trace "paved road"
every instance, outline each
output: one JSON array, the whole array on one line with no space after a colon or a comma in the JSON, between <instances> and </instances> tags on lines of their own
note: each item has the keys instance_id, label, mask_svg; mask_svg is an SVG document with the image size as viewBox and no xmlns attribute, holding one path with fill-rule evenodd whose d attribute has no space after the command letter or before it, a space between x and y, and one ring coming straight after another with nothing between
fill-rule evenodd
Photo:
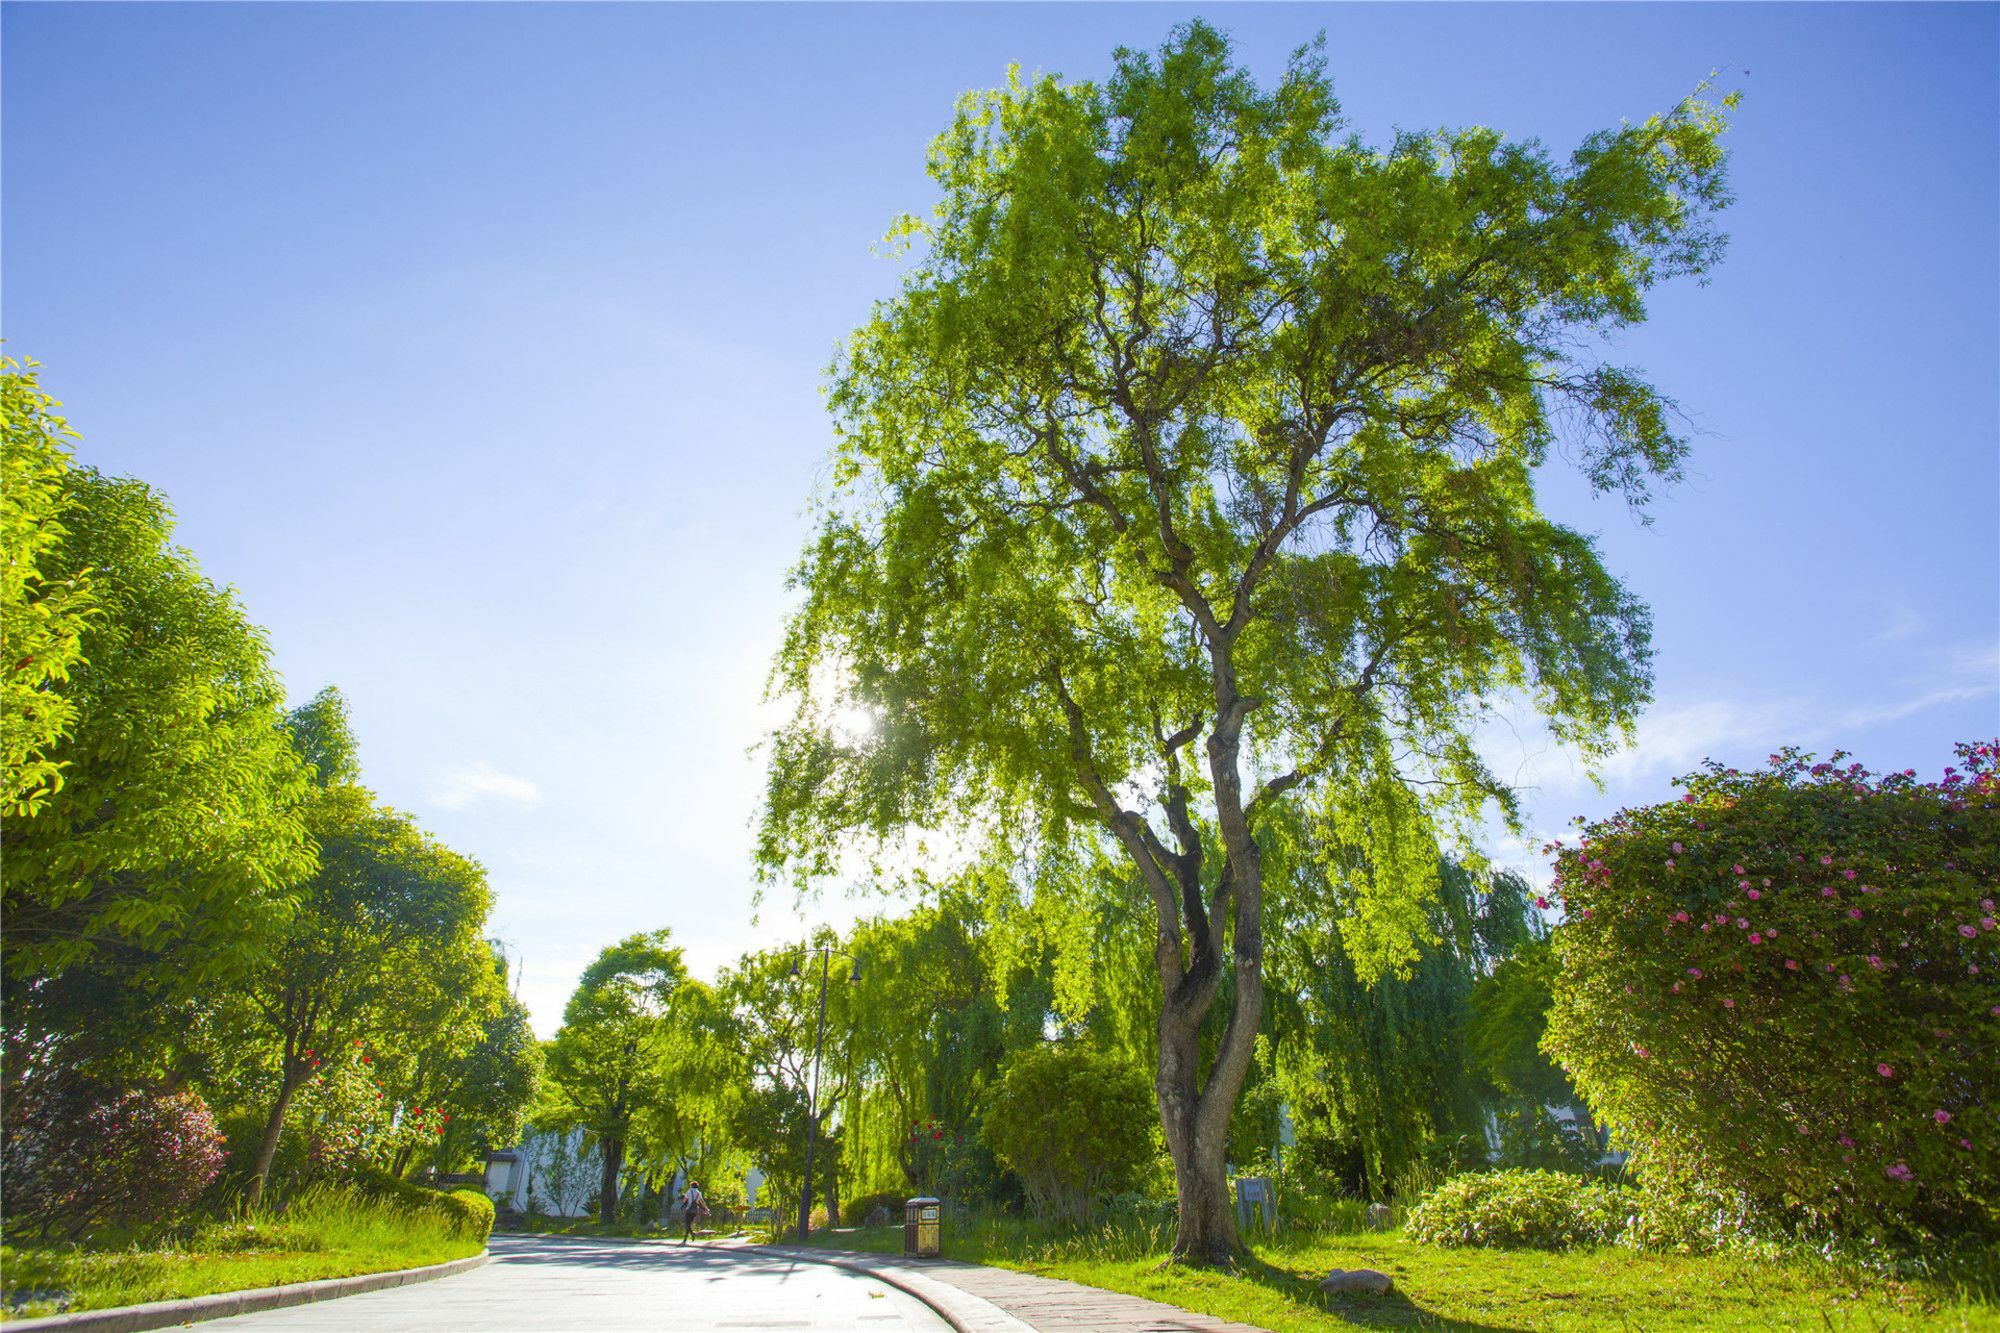
<instances>
[{"instance_id":1,"label":"paved road","mask_svg":"<svg viewBox=\"0 0 2000 1333\"><path fill-rule=\"evenodd\" d=\"M598 1243L558 1238L495 1235L490 1244L493 1261L475 1270L439 1280L278 1310L201 1323L200 1330L268 1330L272 1333L533 1333L575 1330L599 1333L812 1329L872 1333L949 1328L916 1299L875 1280L825 1265L760 1254L753 1248Z\"/></svg>"}]
</instances>

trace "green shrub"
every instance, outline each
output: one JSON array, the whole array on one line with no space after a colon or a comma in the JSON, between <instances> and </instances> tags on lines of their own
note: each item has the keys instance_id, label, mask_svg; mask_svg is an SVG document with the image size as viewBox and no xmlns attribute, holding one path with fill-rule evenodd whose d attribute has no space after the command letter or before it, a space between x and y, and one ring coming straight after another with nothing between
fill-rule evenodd
<instances>
[{"instance_id":1,"label":"green shrub","mask_svg":"<svg viewBox=\"0 0 2000 1333\"><path fill-rule=\"evenodd\" d=\"M434 1219L456 1237L483 1243L490 1235L496 1212L491 1200L477 1191L463 1190L447 1193L426 1188L384 1172L369 1171L359 1174L353 1181L353 1189L364 1198L395 1203L414 1217Z\"/></svg>"},{"instance_id":2,"label":"green shrub","mask_svg":"<svg viewBox=\"0 0 2000 1333\"><path fill-rule=\"evenodd\" d=\"M1656 1179L1637 1192L1636 1207L1619 1239L1620 1244L1643 1251L1702 1254L1754 1240L1759 1225L1748 1199L1740 1195L1728 1196L1691 1182Z\"/></svg>"},{"instance_id":3,"label":"green shrub","mask_svg":"<svg viewBox=\"0 0 2000 1333\"><path fill-rule=\"evenodd\" d=\"M1612 1242L1621 1234L1634 1207L1634 1192L1579 1176L1540 1170L1462 1174L1433 1189L1409 1214L1405 1224L1407 1234L1416 1241L1443 1246L1473 1245L1557 1250Z\"/></svg>"},{"instance_id":4,"label":"green shrub","mask_svg":"<svg viewBox=\"0 0 2000 1333\"><path fill-rule=\"evenodd\" d=\"M914 1196L907 1192L879 1192L841 1201L841 1213L843 1224L851 1226L867 1225L870 1214L878 1207L887 1209L891 1221L899 1225L903 1221L905 1204L908 1198Z\"/></svg>"},{"instance_id":5,"label":"green shrub","mask_svg":"<svg viewBox=\"0 0 2000 1333\"><path fill-rule=\"evenodd\" d=\"M462 1203L471 1215L471 1228L460 1230L463 1236L483 1242L490 1237L496 1214L495 1202L483 1192L467 1189L453 1190L446 1198Z\"/></svg>"},{"instance_id":6,"label":"green shrub","mask_svg":"<svg viewBox=\"0 0 2000 1333\"><path fill-rule=\"evenodd\" d=\"M1152 1088L1145 1074L1129 1062L1075 1043L1053 1043L1021 1051L1009 1059L983 1129L996 1153L1021 1179L1032 1205L1039 1214L1082 1222L1098 1200L1129 1188L1153 1153L1152 1132L1157 1119Z\"/></svg>"},{"instance_id":7,"label":"green shrub","mask_svg":"<svg viewBox=\"0 0 2000 1333\"><path fill-rule=\"evenodd\" d=\"M1677 802L1621 813L1585 829L1580 846L1560 850L1556 883L1569 915L1555 938L1560 964L1547 1042L1591 1106L1619 1128L1642 1181L1692 1180L1752 1200L1767 1216L1904 1241L2000 1231L2000 938L1994 901L2000 891L2000 789L1994 745L1960 746L1964 768L1926 785L1909 772L1881 778L1788 751L1749 774L1710 766Z\"/></svg>"}]
</instances>

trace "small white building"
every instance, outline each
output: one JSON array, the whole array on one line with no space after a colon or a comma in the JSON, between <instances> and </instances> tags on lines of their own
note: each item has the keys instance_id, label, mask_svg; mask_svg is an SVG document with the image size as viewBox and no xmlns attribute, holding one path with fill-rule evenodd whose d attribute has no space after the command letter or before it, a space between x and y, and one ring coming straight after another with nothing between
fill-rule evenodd
<instances>
[{"instance_id":1,"label":"small white building","mask_svg":"<svg viewBox=\"0 0 2000 1333\"><path fill-rule=\"evenodd\" d=\"M586 1149L584 1133L577 1129L561 1135L529 1126L517 1146L488 1153L483 1188L501 1210L564 1217L584 1217L596 1211L601 1186L602 1158L595 1144ZM765 1174L753 1167L745 1175L746 1208L754 1209ZM685 1184L678 1171L665 1192L666 1199L678 1198Z\"/></svg>"}]
</instances>

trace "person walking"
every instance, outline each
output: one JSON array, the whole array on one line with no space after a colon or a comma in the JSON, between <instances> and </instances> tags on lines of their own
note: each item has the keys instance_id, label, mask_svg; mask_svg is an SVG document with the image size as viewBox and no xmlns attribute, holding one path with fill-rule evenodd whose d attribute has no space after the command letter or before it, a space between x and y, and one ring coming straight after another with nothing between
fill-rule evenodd
<instances>
[{"instance_id":1,"label":"person walking","mask_svg":"<svg viewBox=\"0 0 2000 1333\"><path fill-rule=\"evenodd\" d=\"M699 1221L707 1220L709 1209L704 1196L697 1182L691 1179L680 1200L683 1211L684 1224L683 1245L687 1243Z\"/></svg>"}]
</instances>

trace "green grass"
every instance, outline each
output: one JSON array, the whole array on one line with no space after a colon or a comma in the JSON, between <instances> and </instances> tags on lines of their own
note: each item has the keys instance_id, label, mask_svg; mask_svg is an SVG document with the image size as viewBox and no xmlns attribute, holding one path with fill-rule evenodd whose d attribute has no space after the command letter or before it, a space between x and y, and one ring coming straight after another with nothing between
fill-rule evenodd
<instances>
[{"instance_id":1,"label":"green grass","mask_svg":"<svg viewBox=\"0 0 2000 1333\"><path fill-rule=\"evenodd\" d=\"M435 1217L413 1215L405 1209L338 1190L320 1190L296 1199L283 1214L201 1225L182 1238L113 1246L23 1243L16 1236L0 1249L0 1283L6 1319L96 1309L422 1266L475 1255L483 1249L482 1241L460 1236Z\"/></svg>"},{"instance_id":2,"label":"green grass","mask_svg":"<svg viewBox=\"0 0 2000 1333\"><path fill-rule=\"evenodd\" d=\"M683 1231L679 1222L671 1223L616 1221L607 1225L592 1217L559 1217L530 1215L505 1230L518 1234L545 1234L584 1237L659 1238L665 1237L679 1238Z\"/></svg>"},{"instance_id":3,"label":"green grass","mask_svg":"<svg viewBox=\"0 0 2000 1333\"><path fill-rule=\"evenodd\" d=\"M1358 1328L1417 1328L1473 1330L1693 1329L1942 1330L2000 1330L2000 1305L1938 1280L1891 1280L1809 1256L1659 1255L1609 1248L1561 1253L1438 1248L1411 1243L1398 1232L1297 1236L1254 1247L1252 1260L1233 1272L1161 1266L1167 1236L1163 1230L1137 1227L1074 1233L1003 1219L946 1228L945 1257L1008 1267L1136 1295L1285 1333ZM1375 1268L1395 1278L1395 1289L1386 1297L1328 1297L1316 1283L1335 1268ZM901 1228L885 1227L815 1235L816 1246L900 1253Z\"/></svg>"}]
</instances>

